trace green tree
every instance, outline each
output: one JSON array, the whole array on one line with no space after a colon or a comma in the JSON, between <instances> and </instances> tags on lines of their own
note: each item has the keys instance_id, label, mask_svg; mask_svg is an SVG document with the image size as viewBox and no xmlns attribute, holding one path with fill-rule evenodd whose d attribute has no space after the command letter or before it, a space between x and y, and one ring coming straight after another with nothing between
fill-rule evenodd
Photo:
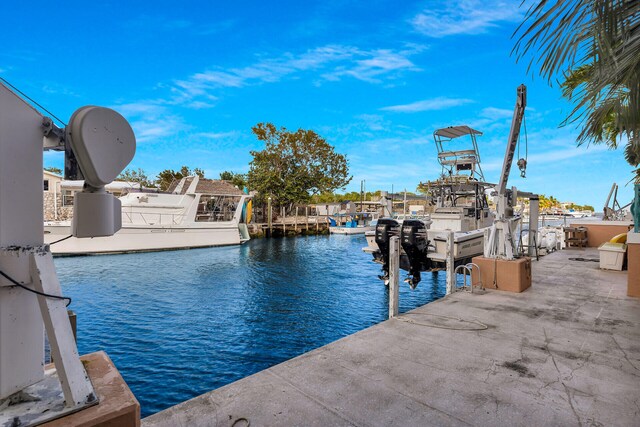
<instances>
[{"instance_id":1,"label":"green tree","mask_svg":"<svg viewBox=\"0 0 640 427\"><path fill-rule=\"evenodd\" d=\"M164 191L168 189L171 184L174 180L179 180L185 177L192 176L198 176L201 178L205 177L204 171L198 168L194 168L193 170L186 166L182 166L180 170L176 171L169 169L164 170L159 173L157 177L157 183L159 188Z\"/></svg>"},{"instance_id":2,"label":"green tree","mask_svg":"<svg viewBox=\"0 0 640 427\"><path fill-rule=\"evenodd\" d=\"M60 175L64 174L63 173L62 169L55 167L45 167L44 170L50 172Z\"/></svg>"},{"instance_id":3,"label":"green tree","mask_svg":"<svg viewBox=\"0 0 640 427\"><path fill-rule=\"evenodd\" d=\"M126 168L116 179L116 181L135 182L139 183L142 187L155 187L154 182L150 181L146 173L143 169L139 168L137 170Z\"/></svg>"},{"instance_id":4,"label":"green tree","mask_svg":"<svg viewBox=\"0 0 640 427\"><path fill-rule=\"evenodd\" d=\"M347 185L352 178L348 173L348 163L345 155L336 153L334 147L327 143L326 140L311 130L299 129L293 133L283 127L279 129L271 123L259 123L251 129L258 139L267 145L263 151L250 151L253 157L248 175L249 188L257 190L261 198L271 196L277 204L281 205L308 202L313 194L332 192Z\"/></svg>"},{"instance_id":5,"label":"green tree","mask_svg":"<svg viewBox=\"0 0 640 427\"><path fill-rule=\"evenodd\" d=\"M220 179L230 182L241 190L244 190L247 186L247 178L245 174L235 173L231 171L224 171L220 173Z\"/></svg>"},{"instance_id":6,"label":"green tree","mask_svg":"<svg viewBox=\"0 0 640 427\"><path fill-rule=\"evenodd\" d=\"M564 95L574 102L574 109L560 125L577 122L583 126L577 140L579 145L585 143L604 143L615 149L621 136L626 136L625 160L638 169L634 171L636 182L640 183L640 122L640 26L637 21L640 14L640 2L636 0L542 0L530 7L524 21L516 32L520 34L514 49L519 60L536 50L540 55L532 54L529 66L539 66L541 75L551 81L557 77L563 79Z\"/></svg>"}]
</instances>

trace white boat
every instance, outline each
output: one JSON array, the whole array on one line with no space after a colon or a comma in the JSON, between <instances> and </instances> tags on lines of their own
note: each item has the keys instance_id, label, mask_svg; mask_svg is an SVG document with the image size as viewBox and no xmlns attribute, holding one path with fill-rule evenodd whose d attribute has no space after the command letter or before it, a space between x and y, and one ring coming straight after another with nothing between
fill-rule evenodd
<instances>
[{"instance_id":1,"label":"white boat","mask_svg":"<svg viewBox=\"0 0 640 427\"><path fill-rule=\"evenodd\" d=\"M345 214L335 215L329 218L330 223L329 230L331 234L342 234L349 235L364 234L367 232L374 231L379 215L375 212L365 212L361 213Z\"/></svg>"},{"instance_id":2,"label":"white boat","mask_svg":"<svg viewBox=\"0 0 640 427\"><path fill-rule=\"evenodd\" d=\"M446 268L446 244L449 234L453 231L454 251L454 258L456 265L468 263L475 256L483 254L485 229L489 229L495 217L489 208L486 191L495 185L486 183L480 165L480 155L477 147L476 136L482 133L467 126L455 126L436 130L434 136L438 153L438 160L442 167L441 177L434 181L430 181L424 184L427 188L427 197L435 207L428 219L406 219L399 221L392 219L379 220L377 230L366 234L368 246L362 249L373 255L376 262L382 263L384 274L387 267L384 252L378 243L383 241L388 233L406 236L402 233L413 233L416 235L409 239L424 247L407 257L407 244L403 243L401 262L401 267L409 271L412 286L418 285L420 271L436 270ZM472 143L471 148L451 150L453 140L463 136L469 136ZM412 257L422 257L417 262ZM381 278L386 279L385 273Z\"/></svg>"},{"instance_id":3,"label":"white boat","mask_svg":"<svg viewBox=\"0 0 640 427\"><path fill-rule=\"evenodd\" d=\"M80 238L71 237L71 222L45 222L45 243L50 244L53 255L80 255L155 251L241 244L250 240L246 223L250 214L250 196L244 194L227 183L192 176L184 178L173 185L168 193L130 192L119 199L122 204L122 229L110 237Z\"/></svg>"}]
</instances>

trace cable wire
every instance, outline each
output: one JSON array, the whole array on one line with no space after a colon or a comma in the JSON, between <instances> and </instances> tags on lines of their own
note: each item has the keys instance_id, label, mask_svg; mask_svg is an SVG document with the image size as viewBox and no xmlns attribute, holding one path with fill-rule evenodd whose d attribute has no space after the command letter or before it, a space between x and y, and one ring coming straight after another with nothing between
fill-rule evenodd
<instances>
[{"instance_id":1,"label":"cable wire","mask_svg":"<svg viewBox=\"0 0 640 427\"><path fill-rule=\"evenodd\" d=\"M57 243L61 242L70 238L74 236L72 235L70 235L65 237L50 243L49 246L53 245Z\"/></svg>"},{"instance_id":2,"label":"cable wire","mask_svg":"<svg viewBox=\"0 0 640 427\"><path fill-rule=\"evenodd\" d=\"M12 283L13 283L13 287L17 286L27 291L44 297L62 300L66 300L69 302L65 305L68 307L71 304L72 300L70 297L61 296L49 294L44 293L30 288L20 283L11 277L1 270L0 271L0 275Z\"/></svg>"},{"instance_id":3,"label":"cable wire","mask_svg":"<svg viewBox=\"0 0 640 427\"><path fill-rule=\"evenodd\" d=\"M60 119L43 106L10 83L5 79L1 76L0 79L3 82L16 92L23 96L25 98L48 114L66 127L68 125Z\"/></svg>"}]
</instances>

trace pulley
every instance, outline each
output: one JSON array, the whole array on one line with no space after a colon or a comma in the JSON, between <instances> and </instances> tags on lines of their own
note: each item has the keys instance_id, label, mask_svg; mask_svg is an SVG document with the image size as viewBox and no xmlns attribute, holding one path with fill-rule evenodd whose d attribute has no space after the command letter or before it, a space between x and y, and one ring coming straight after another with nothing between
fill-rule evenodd
<instances>
[{"instance_id":1,"label":"pulley","mask_svg":"<svg viewBox=\"0 0 640 427\"><path fill-rule=\"evenodd\" d=\"M517 161L517 165L520 171L520 176L523 178L527 177L526 176L527 159L521 158Z\"/></svg>"}]
</instances>

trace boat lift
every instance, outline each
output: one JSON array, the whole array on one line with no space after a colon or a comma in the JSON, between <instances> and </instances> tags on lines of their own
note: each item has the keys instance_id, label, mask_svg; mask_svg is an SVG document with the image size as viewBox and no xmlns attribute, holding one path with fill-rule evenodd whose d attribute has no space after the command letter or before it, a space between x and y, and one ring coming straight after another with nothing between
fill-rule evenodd
<instances>
[{"instance_id":1,"label":"boat lift","mask_svg":"<svg viewBox=\"0 0 640 427\"><path fill-rule=\"evenodd\" d=\"M538 195L530 193L518 192L516 188L507 189L507 184L517 146L519 142L520 131L523 122L526 105L526 85L520 85L517 89L517 97L501 173L499 182L496 188L497 195L497 214L493 224L485 235L485 243L484 256L488 258L498 258L512 261L517 253L517 242L515 238L517 224L521 217L514 215L513 207L519 195L530 199L530 222L529 245L529 253L536 243L534 233L536 232L539 206ZM517 164L521 171L521 176L525 176L527 161L523 158L518 160Z\"/></svg>"},{"instance_id":2,"label":"boat lift","mask_svg":"<svg viewBox=\"0 0 640 427\"><path fill-rule=\"evenodd\" d=\"M67 415L98 403L98 398L78 354L65 303L71 300L62 295L49 246L44 244L42 183L43 149L66 151L67 172L82 173L85 180L84 190L76 195L71 235L78 237L95 237L113 235L121 226L120 201L104 190L104 186L115 179L132 159L135 152L135 136L128 122L116 112L106 108L89 106L78 109L64 128L58 128L50 117L46 117L0 81L0 425L11 426L38 424ZM44 333L45 329L51 346L55 369L44 371Z\"/></svg>"}]
</instances>

